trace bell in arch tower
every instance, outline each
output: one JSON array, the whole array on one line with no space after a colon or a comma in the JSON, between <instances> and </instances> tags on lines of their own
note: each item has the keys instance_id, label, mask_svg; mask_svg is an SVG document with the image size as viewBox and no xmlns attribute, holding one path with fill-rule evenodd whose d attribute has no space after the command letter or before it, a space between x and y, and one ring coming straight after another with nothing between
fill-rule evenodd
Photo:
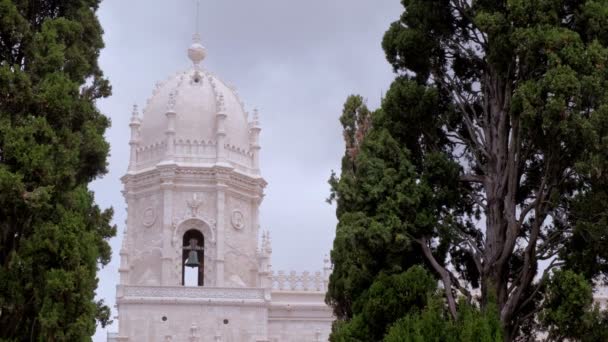
<instances>
[{"instance_id":1,"label":"bell in arch tower","mask_svg":"<svg viewBox=\"0 0 608 342\"><path fill-rule=\"evenodd\" d=\"M131 157L127 174L122 178L128 209L127 227L121 252L120 284L131 285L184 286L188 267L198 268L197 286L255 287L258 283L258 263L256 254L258 230L258 210L266 183L260 174L258 137L260 129L256 110L251 120L235 90L204 69L201 64L207 54L196 35L188 53L193 66L157 84L141 115L134 107L131 122Z\"/></svg>"},{"instance_id":2,"label":"bell in arch tower","mask_svg":"<svg viewBox=\"0 0 608 342\"><path fill-rule=\"evenodd\" d=\"M134 106L131 119L130 159L127 174L122 178L128 213L120 256L120 282L117 293L120 327L118 337L133 341L140 341L139 336L155 336L163 330L170 336L180 336L180 331L192 332L190 322L184 330L182 315L190 310L200 313L201 307L174 307L160 304L165 301L194 303L204 297L208 304L225 297L227 289L259 289L261 284L258 248L258 212L266 183L260 174L258 137L261 131L256 112L250 118L234 89L209 72L201 65L207 53L196 35L188 51L192 66L157 84L142 113ZM149 307L133 306L135 298L154 298L149 304L157 307L151 311ZM250 333L263 336L265 331L256 331L255 325ZM208 292L191 292L195 287ZM181 320L179 325L168 320ZM203 319L197 319L195 324L202 324ZM207 322L215 328L216 322ZM224 289L222 294L216 289Z\"/></svg>"}]
</instances>

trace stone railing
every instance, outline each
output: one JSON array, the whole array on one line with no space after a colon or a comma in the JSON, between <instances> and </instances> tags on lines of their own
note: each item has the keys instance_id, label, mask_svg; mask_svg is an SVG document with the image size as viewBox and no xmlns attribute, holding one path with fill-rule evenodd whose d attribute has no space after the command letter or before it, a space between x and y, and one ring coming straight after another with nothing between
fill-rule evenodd
<instances>
[{"instance_id":1,"label":"stone railing","mask_svg":"<svg viewBox=\"0 0 608 342\"><path fill-rule=\"evenodd\" d=\"M238 147L231 145L225 145L225 149L226 149L229 160L237 164L246 166L250 167L252 163L252 155L250 152Z\"/></svg>"},{"instance_id":2,"label":"stone railing","mask_svg":"<svg viewBox=\"0 0 608 342\"><path fill-rule=\"evenodd\" d=\"M299 274L294 271L289 272L288 274L283 271L279 271L278 273L271 272L271 279L272 289L282 291L294 291L317 292L321 292L326 291L326 279L321 272L309 273L311 272L303 272Z\"/></svg>"},{"instance_id":3,"label":"stone railing","mask_svg":"<svg viewBox=\"0 0 608 342\"><path fill-rule=\"evenodd\" d=\"M211 141L183 140L180 139L175 141L175 159L177 162L196 163L210 163L215 161L216 155L217 144Z\"/></svg>"},{"instance_id":4,"label":"stone railing","mask_svg":"<svg viewBox=\"0 0 608 342\"><path fill-rule=\"evenodd\" d=\"M191 163L212 164L216 162L217 158L217 143L213 141L203 141L176 139L174 142L175 153L174 160L180 163ZM154 144L137 148L137 167L141 169L155 166L159 162L164 158L167 148L166 142L159 142ZM253 157L252 153L242 148L226 144L225 148L227 160L238 170L244 172L251 172Z\"/></svg>"},{"instance_id":5,"label":"stone railing","mask_svg":"<svg viewBox=\"0 0 608 342\"><path fill-rule=\"evenodd\" d=\"M138 148L137 151L137 165L141 168L145 168L153 166L157 164L159 160L161 160L165 153L166 149L166 145L164 142L161 142Z\"/></svg>"}]
</instances>

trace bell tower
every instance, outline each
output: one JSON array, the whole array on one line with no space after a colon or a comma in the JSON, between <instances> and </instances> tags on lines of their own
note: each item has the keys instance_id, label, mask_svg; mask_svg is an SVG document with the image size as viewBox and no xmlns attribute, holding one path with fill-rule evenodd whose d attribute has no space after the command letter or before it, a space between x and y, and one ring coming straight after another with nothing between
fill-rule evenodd
<instances>
[{"instance_id":1,"label":"bell tower","mask_svg":"<svg viewBox=\"0 0 608 342\"><path fill-rule=\"evenodd\" d=\"M168 322L171 316L181 316L185 309L166 306L157 306L157 317L144 318L155 312L133 307L127 310L121 310L128 304L133 304L133 296L144 298L153 294L153 303L165 302L196 301L206 297L208 303L218 300L230 289L242 289L241 297L266 301L262 284L268 284L268 265L258 252L259 220L259 208L266 184L259 170L259 135L261 130L256 109L251 120L235 90L207 71L201 65L207 54L196 34L188 52L192 67L157 84L142 113L134 106L131 118L130 156L127 174L122 178L128 213L120 256L120 282L117 295L120 325L119 336L143 336L141 329L152 329L155 333L163 326L171 331L171 323L163 323L151 328L149 321ZM265 331L256 331L254 324L253 331L264 337Z\"/></svg>"},{"instance_id":2,"label":"bell tower","mask_svg":"<svg viewBox=\"0 0 608 342\"><path fill-rule=\"evenodd\" d=\"M130 155L126 175L122 177L127 208L127 218L120 253L120 278L116 294L116 306L118 310L118 332L108 335L108 342L173 341L285 342L326 341L334 318L324 301L330 269L327 265L322 273L272 272L271 265L272 250L270 236L259 229L259 209L267 182L261 176L259 157L261 148L259 141L261 130L258 110L253 110L250 117L236 90L202 67L208 53L201 43L200 36L196 33L187 53L192 66L156 84L141 113L137 105L133 109L130 122Z\"/></svg>"}]
</instances>

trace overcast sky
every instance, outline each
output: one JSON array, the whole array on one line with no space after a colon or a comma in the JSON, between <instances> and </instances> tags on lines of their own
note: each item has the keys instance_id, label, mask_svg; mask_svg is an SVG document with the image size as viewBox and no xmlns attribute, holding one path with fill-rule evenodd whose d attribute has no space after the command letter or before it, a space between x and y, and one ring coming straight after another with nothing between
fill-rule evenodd
<instances>
[{"instance_id":1,"label":"overcast sky","mask_svg":"<svg viewBox=\"0 0 608 342\"><path fill-rule=\"evenodd\" d=\"M345 99L349 94L356 93L366 97L371 108L375 108L383 91L389 87L393 75L381 48L381 38L390 23L398 19L402 9L398 0L201 0L200 27L203 43L209 52L204 66L220 78L236 87L248 110L259 108L263 131L261 135L261 172L269 184L261 210L261 228L270 231L273 239L273 270L321 271L323 257L331 249L336 223L334 208L325 202L329 192L327 181L332 169L338 171L344 148L338 119ZM111 264L101 270L98 296L113 307L118 274L119 252L126 214L120 178L125 173L129 157L129 120L131 107L135 103L142 105L151 94L155 83L190 65L185 53L195 29L195 0L104 0L98 13L105 32L104 38L106 46L101 55L100 64L113 86L113 96L98 103L101 110L112 119L112 126L106 135L111 145L110 172L91 186L101 207L114 207L118 234L112 241L113 257ZM106 341L106 331L98 329L94 342ZM116 331L116 324L109 329Z\"/></svg>"}]
</instances>

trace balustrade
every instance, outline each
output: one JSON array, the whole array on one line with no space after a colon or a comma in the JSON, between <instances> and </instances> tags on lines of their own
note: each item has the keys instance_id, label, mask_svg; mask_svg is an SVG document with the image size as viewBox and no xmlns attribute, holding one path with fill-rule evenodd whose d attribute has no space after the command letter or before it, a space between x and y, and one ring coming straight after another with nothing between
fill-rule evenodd
<instances>
[{"instance_id":1,"label":"balustrade","mask_svg":"<svg viewBox=\"0 0 608 342\"><path fill-rule=\"evenodd\" d=\"M294 271L287 273L283 271L280 271L276 274L271 272L272 289L283 291L294 291L317 292L325 291L326 285L326 281L321 272L310 273L306 271L299 274Z\"/></svg>"}]
</instances>

